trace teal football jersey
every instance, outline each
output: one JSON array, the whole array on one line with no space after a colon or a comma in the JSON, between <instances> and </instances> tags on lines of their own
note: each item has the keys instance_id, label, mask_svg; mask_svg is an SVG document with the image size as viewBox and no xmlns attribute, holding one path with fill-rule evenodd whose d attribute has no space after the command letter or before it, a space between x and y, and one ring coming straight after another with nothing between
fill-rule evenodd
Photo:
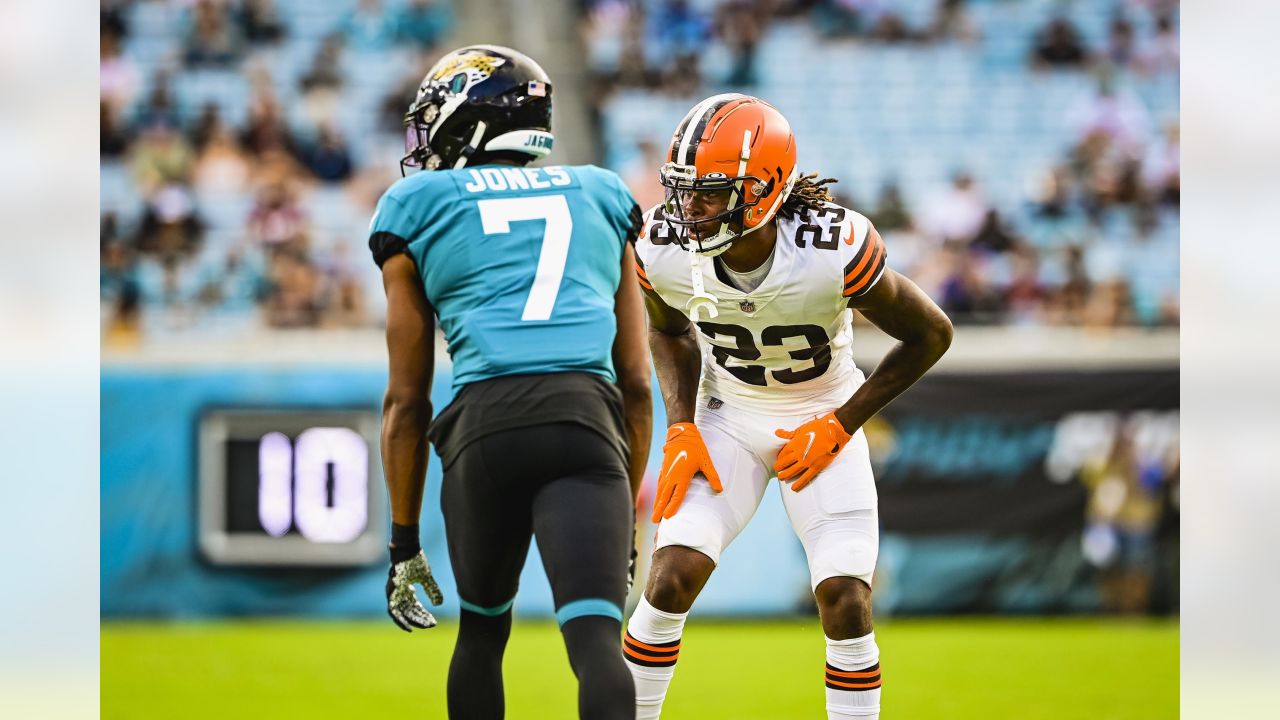
<instances>
[{"instance_id":1,"label":"teal football jersey","mask_svg":"<svg viewBox=\"0 0 1280 720\"><path fill-rule=\"evenodd\" d=\"M488 165L456 170L416 173L395 183L380 200L370 226L370 246L379 264L395 252L406 252L416 264L447 341L453 364L453 387L507 375L585 371L614 380L612 349L616 328L614 301L621 274L621 259L625 243L634 240L642 216L632 196L616 173L593 166L521 167Z\"/></svg>"}]
</instances>

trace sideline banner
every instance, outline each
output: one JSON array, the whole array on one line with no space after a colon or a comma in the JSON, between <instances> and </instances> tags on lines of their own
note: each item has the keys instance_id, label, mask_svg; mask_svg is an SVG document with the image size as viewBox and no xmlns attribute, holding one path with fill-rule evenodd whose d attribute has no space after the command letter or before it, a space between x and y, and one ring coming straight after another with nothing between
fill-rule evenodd
<instances>
[{"instance_id":1,"label":"sideline banner","mask_svg":"<svg viewBox=\"0 0 1280 720\"><path fill-rule=\"evenodd\" d=\"M927 376L866 427L879 489L883 544L875 587L883 609L900 612L1031 612L1170 609L1176 605L1176 579L1163 576L1162 558L1176 552L1179 378L1177 369L1074 372L1018 372ZM1148 602L1140 607L1113 604L1108 585L1121 581L1133 586L1135 577Z\"/></svg>"},{"instance_id":2,"label":"sideline banner","mask_svg":"<svg viewBox=\"0 0 1280 720\"><path fill-rule=\"evenodd\" d=\"M1178 374L1176 370L930 375L866 427L879 487L882 534L875 584L877 607L888 613L1176 611ZM228 428L215 456L204 450L207 419L232 411L267 416L282 458L307 459L304 424L289 428L274 414L286 410L328 430L341 430L334 412L377 418L386 372L369 368L251 369L211 372L104 368L101 381L101 612L104 617L212 617L234 615L381 616L386 568L380 547L372 554L324 560L312 546L291 565L243 566L230 544L213 554L199 519L208 516L225 533L266 518L264 530L247 539L260 545L300 544L292 530L277 539L271 535L295 523L307 536L307 507L297 495L262 493L272 475L261 442L249 456L235 443L252 428ZM697 605L703 615L783 615L813 611L805 559L775 490L769 491L752 522L725 555ZM439 511L440 464L433 456L428 473L422 540L449 600L438 616L457 613ZM343 520L345 464L329 458L316 469L315 519ZM521 616L549 616L554 608L535 548L522 576L517 608ZM225 498L221 513L208 513L201 482L209 456L222 461ZM376 447L369 441L370 518L384 513ZM451 400L447 376L436 379L432 402L441 409ZM654 433L650 473L657 471L663 433ZM652 539L652 527L640 524L641 545ZM655 400L655 427L664 427L660 400ZM369 526L375 540L385 531Z\"/></svg>"}]
</instances>

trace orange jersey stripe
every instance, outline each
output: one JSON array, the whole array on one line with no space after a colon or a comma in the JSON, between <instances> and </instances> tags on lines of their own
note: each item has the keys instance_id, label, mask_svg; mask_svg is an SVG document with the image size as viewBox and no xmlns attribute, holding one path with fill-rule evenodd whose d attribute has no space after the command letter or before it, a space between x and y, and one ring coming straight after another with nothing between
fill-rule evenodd
<instances>
[{"instance_id":1,"label":"orange jersey stripe","mask_svg":"<svg viewBox=\"0 0 1280 720\"><path fill-rule=\"evenodd\" d=\"M882 686L882 680L877 680L873 683L865 684L850 684L841 682L828 678L826 682L839 687L854 689L874 689Z\"/></svg>"},{"instance_id":2,"label":"orange jersey stripe","mask_svg":"<svg viewBox=\"0 0 1280 720\"><path fill-rule=\"evenodd\" d=\"M880 669L876 669L867 671L850 672L827 669L827 675L849 678L864 678L873 677L880 674Z\"/></svg>"},{"instance_id":3,"label":"orange jersey stripe","mask_svg":"<svg viewBox=\"0 0 1280 720\"><path fill-rule=\"evenodd\" d=\"M653 286L643 277L638 276L638 280L642 287L649 290L653 290Z\"/></svg>"},{"instance_id":4,"label":"orange jersey stripe","mask_svg":"<svg viewBox=\"0 0 1280 720\"><path fill-rule=\"evenodd\" d=\"M862 262L849 273L845 276L844 281L846 284L852 281L868 264L872 260L873 256L877 256L882 245L877 236L869 233L867 240L872 243L872 246L863 258Z\"/></svg>"},{"instance_id":5,"label":"orange jersey stripe","mask_svg":"<svg viewBox=\"0 0 1280 720\"><path fill-rule=\"evenodd\" d=\"M640 276L647 279L647 274L642 266L636 261L635 266L637 271Z\"/></svg>"},{"instance_id":6,"label":"orange jersey stripe","mask_svg":"<svg viewBox=\"0 0 1280 720\"><path fill-rule=\"evenodd\" d=\"M649 655L637 652L631 649L624 644L623 649L625 654L640 660L655 662L668 662L678 659L678 652L676 655L665 657Z\"/></svg>"},{"instance_id":7,"label":"orange jersey stripe","mask_svg":"<svg viewBox=\"0 0 1280 720\"><path fill-rule=\"evenodd\" d=\"M856 293L868 284L874 278L875 273L869 272L864 278L855 285L851 286L845 290L844 295L848 296ZM883 254L883 243L876 243L874 254L875 258L871 267L875 267L879 262Z\"/></svg>"},{"instance_id":8,"label":"orange jersey stripe","mask_svg":"<svg viewBox=\"0 0 1280 720\"><path fill-rule=\"evenodd\" d=\"M665 652L678 651L681 645L678 643L669 647L661 647L647 644L636 640L628 634L626 637L625 642L643 649L658 652Z\"/></svg>"}]
</instances>

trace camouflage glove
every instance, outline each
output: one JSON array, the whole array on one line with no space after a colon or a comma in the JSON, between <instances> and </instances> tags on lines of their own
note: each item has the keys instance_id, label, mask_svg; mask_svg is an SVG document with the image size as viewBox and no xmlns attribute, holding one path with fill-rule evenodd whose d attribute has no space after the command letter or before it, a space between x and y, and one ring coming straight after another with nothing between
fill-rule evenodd
<instances>
[{"instance_id":1,"label":"camouflage glove","mask_svg":"<svg viewBox=\"0 0 1280 720\"><path fill-rule=\"evenodd\" d=\"M443 595L432 574L429 563L420 548L402 548L393 546L391 550L392 562L386 587L387 611L392 620L405 632L412 632L413 628L425 629L433 627L438 623L430 612L421 604L413 584L421 584L432 605L438 606L443 603Z\"/></svg>"}]
</instances>

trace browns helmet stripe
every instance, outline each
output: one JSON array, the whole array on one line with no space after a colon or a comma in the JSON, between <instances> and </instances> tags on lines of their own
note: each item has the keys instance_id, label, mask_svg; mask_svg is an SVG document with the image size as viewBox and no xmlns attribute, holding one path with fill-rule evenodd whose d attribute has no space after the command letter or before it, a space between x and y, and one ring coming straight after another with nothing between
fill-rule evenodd
<instances>
[{"instance_id":1,"label":"browns helmet stripe","mask_svg":"<svg viewBox=\"0 0 1280 720\"><path fill-rule=\"evenodd\" d=\"M678 127L672 139L668 161L673 163L677 162L677 155L680 145L680 141L694 116L701 104L695 105L684 117Z\"/></svg>"},{"instance_id":2,"label":"browns helmet stripe","mask_svg":"<svg viewBox=\"0 0 1280 720\"><path fill-rule=\"evenodd\" d=\"M725 105L735 100L744 98L738 94L729 93L710 97L695 107L689 114L682 125L682 129L687 130L683 135L677 134L678 141L673 143L678 149L675 162L686 165L694 164L697 146L711 118ZM696 118L693 122L689 122L691 118Z\"/></svg>"}]
</instances>

